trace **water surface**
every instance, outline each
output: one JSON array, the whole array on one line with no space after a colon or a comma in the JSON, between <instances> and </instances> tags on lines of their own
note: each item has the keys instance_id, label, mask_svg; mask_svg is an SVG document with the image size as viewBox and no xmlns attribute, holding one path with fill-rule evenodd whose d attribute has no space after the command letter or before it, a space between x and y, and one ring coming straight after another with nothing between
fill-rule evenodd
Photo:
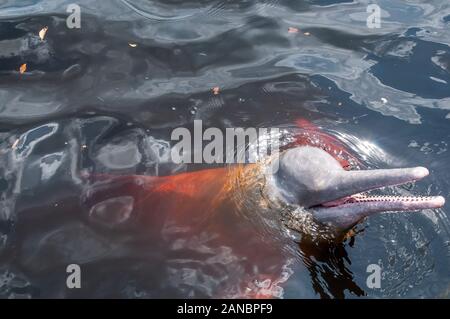
<instances>
[{"instance_id":1,"label":"water surface","mask_svg":"<svg viewBox=\"0 0 450 319\"><path fill-rule=\"evenodd\" d=\"M213 250L209 259L194 258L209 242L208 236L191 239L191 255L169 259L159 242L151 241L146 229L105 227L92 220L80 199L87 186L82 176L87 173L166 175L202 168L171 163L169 159L170 135L174 127L190 127L195 119L202 120L204 126L225 127L287 127L297 118L305 118L323 127L346 143L370 167L427 166L431 175L418 184L388 189L386 193L416 193L449 196L450 192L450 127L450 4L446 1L377 1L382 10L381 29L369 29L366 25L368 1L296 1L292 0L204 1L151 1L147 0L77 1L81 8L81 29L67 29L67 6L74 1L3 0L0 7L0 297L204 297L217 296L217 288L233 284L241 275L241 261L233 258L232 246ZM291 241L292 254L281 263L285 277L273 294L278 298L312 298L449 297L449 205L443 208L410 214L385 214L372 217L357 228L362 232L346 243L317 248ZM75 262L83 268L83 289L67 290L65 266ZM383 270L381 289L371 289L366 286L368 264L380 264ZM122 197L113 217L115 221L129 218L127 197ZM45 25L49 28L43 41L37 34ZM28 71L21 75L18 68L25 63ZM212 87L220 87L220 94L213 94Z\"/></svg>"}]
</instances>

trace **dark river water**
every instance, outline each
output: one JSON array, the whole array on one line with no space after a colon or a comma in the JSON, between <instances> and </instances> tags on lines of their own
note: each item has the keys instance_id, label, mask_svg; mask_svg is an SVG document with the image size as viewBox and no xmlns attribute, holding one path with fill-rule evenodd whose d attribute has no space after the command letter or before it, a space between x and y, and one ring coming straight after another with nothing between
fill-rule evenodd
<instances>
[{"instance_id":1,"label":"dark river water","mask_svg":"<svg viewBox=\"0 0 450 319\"><path fill-rule=\"evenodd\" d=\"M82 198L89 188L84 176L94 173L168 175L204 168L193 165L176 165L169 160L171 131L176 127L191 127L194 120L202 120L205 127L289 127L300 117L321 126L344 142L370 168L426 166L431 175L418 183L388 189L383 192L450 196L450 2L443 0L380 0L381 28L369 28L366 23L369 1L309 0L160 0L59 1L41 0L0 0L0 298L89 297L149 298L154 297L230 297L238 278L263 278L256 263L251 274L241 265L249 261L234 255L234 245L211 246L213 234L203 233L188 239L184 253L174 253L167 242L156 240L147 225L122 226L135 213L124 205L111 208L102 224L93 219ZM283 269L277 282L258 282L278 298L448 298L450 290L450 205L442 208L413 213L381 214L371 217L357 227L358 234L345 242L316 247L314 243L302 244L293 239L284 259L263 261ZM81 267L81 289L66 288L66 266L74 263ZM369 288L366 283L369 264L377 264L382 268L380 288ZM80 27L70 29L66 24L68 6L72 2L80 6ZM49 27L42 41L38 31ZM243 243L250 238L235 238ZM231 222L223 227L236 227ZM18 71L26 63L26 70Z\"/></svg>"}]
</instances>

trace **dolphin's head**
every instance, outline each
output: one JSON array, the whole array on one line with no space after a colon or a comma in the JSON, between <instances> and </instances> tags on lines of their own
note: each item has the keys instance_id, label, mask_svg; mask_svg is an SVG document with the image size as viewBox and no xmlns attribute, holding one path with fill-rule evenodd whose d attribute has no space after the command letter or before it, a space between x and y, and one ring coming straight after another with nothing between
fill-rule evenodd
<instances>
[{"instance_id":1,"label":"dolphin's head","mask_svg":"<svg viewBox=\"0 0 450 319\"><path fill-rule=\"evenodd\" d=\"M287 203L301 206L311 211L315 220L339 230L345 231L351 228L365 217L377 212L394 211L413 211L417 210L442 207L446 200L441 196L424 197L420 196L371 196L364 193L372 190L387 186L397 185L421 179L429 174L428 170L423 167L392 169L358 170L350 171L344 170L335 158L320 148L309 146L300 146L288 150L282 153L277 160L278 168L274 176L274 184L280 198Z\"/></svg>"}]
</instances>

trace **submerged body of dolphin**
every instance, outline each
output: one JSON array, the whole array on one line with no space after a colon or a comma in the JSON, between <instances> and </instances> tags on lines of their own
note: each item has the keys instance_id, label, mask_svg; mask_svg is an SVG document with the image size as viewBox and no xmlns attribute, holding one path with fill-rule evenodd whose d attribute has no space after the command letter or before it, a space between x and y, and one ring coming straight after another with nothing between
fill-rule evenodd
<instances>
[{"instance_id":1,"label":"submerged body of dolphin","mask_svg":"<svg viewBox=\"0 0 450 319\"><path fill-rule=\"evenodd\" d=\"M113 215L114 205L131 205L136 223L145 226L150 234L154 234L155 241L166 241L171 250L183 255L182 250L188 251L198 244L205 254L221 251L226 247L228 260L245 260L245 269L236 270L236 277L241 278L234 293L214 293L217 296L259 297L272 296L266 288L256 287L252 283L253 277L263 273L262 281L269 280L270 284L283 282L279 277L282 261L278 268L267 261L283 259L282 245L267 244L260 233L268 231L274 238L282 237L284 224L282 211L287 207L309 212L316 225L322 225L331 232L344 234L363 219L371 214L388 211L410 211L443 207L445 200L440 196L423 197L371 196L364 192L384 187L419 180L428 175L428 170L422 167L372 170L350 170L351 155L333 137L320 133L311 125L303 125L304 132L298 136L296 141L274 158L263 164L238 165L233 167L209 169L193 172L161 177L133 175L129 176L94 176L92 185L83 200L91 218L103 218L105 211ZM303 233L316 231L316 227L309 229L298 219L287 226ZM279 168L270 174L265 174L272 164ZM115 197L121 199L114 204Z\"/></svg>"}]
</instances>

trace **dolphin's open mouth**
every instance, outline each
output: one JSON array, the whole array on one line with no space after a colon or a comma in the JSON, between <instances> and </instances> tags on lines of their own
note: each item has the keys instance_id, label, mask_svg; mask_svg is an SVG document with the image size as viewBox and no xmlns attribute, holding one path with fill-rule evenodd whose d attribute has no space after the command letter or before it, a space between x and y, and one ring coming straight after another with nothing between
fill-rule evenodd
<instances>
[{"instance_id":1,"label":"dolphin's open mouth","mask_svg":"<svg viewBox=\"0 0 450 319\"><path fill-rule=\"evenodd\" d=\"M410 182L415 182L429 175L428 169L421 167L394 169L380 170L372 170L352 171L346 172L339 178L338 185L343 188L346 196L341 197L337 199L320 203L318 206L325 208L340 207L338 208L360 206L372 210L382 211L395 210L402 211L441 207L445 203L445 199L441 196L401 196L373 195L365 194L364 192L375 190L386 186L401 185Z\"/></svg>"},{"instance_id":2,"label":"dolphin's open mouth","mask_svg":"<svg viewBox=\"0 0 450 319\"><path fill-rule=\"evenodd\" d=\"M363 218L374 213L390 211L415 211L425 209L441 208L445 203L444 197L440 196L403 196L371 195L366 192L382 188L387 186L400 185L422 179L429 174L428 169L421 167L412 168L383 170L377 170L355 171L345 172L339 179L337 183L341 189L340 193L344 196L312 206L317 219L324 222L333 221L334 224L342 225L342 227L350 227Z\"/></svg>"}]
</instances>

